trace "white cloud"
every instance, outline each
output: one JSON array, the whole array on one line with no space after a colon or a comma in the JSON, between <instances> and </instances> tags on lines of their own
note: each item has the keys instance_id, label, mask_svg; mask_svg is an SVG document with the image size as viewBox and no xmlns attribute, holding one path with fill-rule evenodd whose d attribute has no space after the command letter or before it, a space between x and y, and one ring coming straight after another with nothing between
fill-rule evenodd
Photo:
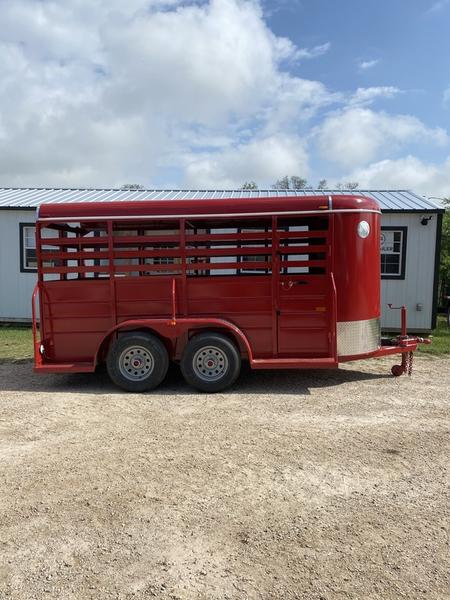
<instances>
[{"instance_id":1,"label":"white cloud","mask_svg":"<svg viewBox=\"0 0 450 600\"><path fill-rule=\"evenodd\" d=\"M430 13L437 13L444 9L444 8L450 4L450 0L436 0L438 1L434 2L427 12Z\"/></svg>"},{"instance_id":2,"label":"white cloud","mask_svg":"<svg viewBox=\"0 0 450 600\"><path fill-rule=\"evenodd\" d=\"M445 107L446 107L450 106L450 86L444 91L443 98L443 103Z\"/></svg>"},{"instance_id":3,"label":"white cloud","mask_svg":"<svg viewBox=\"0 0 450 600\"><path fill-rule=\"evenodd\" d=\"M360 70L365 71L370 69L374 67L379 64L380 60L381 59L371 59L373 60L361 61L359 62L358 66Z\"/></svg>"},{"instance_id":4,"label":"white cloud","mask_svg":"<svg viewBox=\"0 0 450 600\"><path fill-rule=\"evenodd\" d=\"M327 42L327 43L310 48L304 48L296 50L295 57L298 59L309 59L316 58L322 56L328 52L331 47L331 43Z\"/></svg>"},{"instance_id":5,"label":"white cloud","mask_svg":"<svg viewBox=\"0 0 450 600\"><path fill-rule=\"evenodd\" d=\"M401 92L393 86L358 88L352 96L330 92L324 84L293 75L287 71L292 62L320 57L331 49L329 43L302 49L288 39L275 35L267 26L258 0L128 0L0 1L2 18L0 51L0 185L87 186L109 186L131 181L151 185L167 172L182 185L232 188L251 178L268 185L284 174L310 175L308 138L316 139L322 156L348 169L369 164L410 142L445 144L448 138L442 129L429 129L415 117L374 112L367 107L378 99L394 97ZM343 110L321 117L323 109L348 103ZM312 117L319 121L312 137L308 131Z\"/></svg>"},{"instance_id":6,"label":"white cloud","mask_svg":"<svg viewBox=\"0 0 450 600\"><path fill-rule=\"evenodd\" d=\"M208 154L187 157L186 178L184 184L189 187L212 188L230 188L239 187L246 181L251 180L258 181L262 185L270 185L285 173L294 173L307 177L309 173L308 157L304 141L297 136L289 135L279 135L259 139L255 139L248 143L233 145L214 155Z\"/></svg>"},{"instance_id":7,"label":"white cloud","mask_svg":"<svg viewBox=\"0 0 450 600\"><path fill-rule=\"evenodd\" d=\"M274 35L264 22L258 1L216 0L201 4L179 0L99 0L93 3L89 0L46 1L16 0L2 5L2 32L0 42L0 183L4 185L114 185L129 180L142 181L149 185L161 168L182 168L182 158L203 146L226 157L231 138L236 148L244 148L242 139L283 139L294 123L309 118L321 107L336 100L321 83L293 77L282 71L282 63L321 55L329 49L329 44L300 50L290 40Z\"/></svg>"},{"instance_id":8,"label":"white cloud","mask_svg":"<svg viewBox=\"0 0 450 600\"><path fill-rule=\"evenodd\" d=\"M390 86L379 86L381 87L358 88L350 100L350 104L355 105L367 105L373 103L376 99L381 98L385 98L389 99L399 94L402 91L396 87Z\"/></svg>"},{"instance_id":9,"label":"white cloud","mask_svg":"<svg viewBox=\"0 0 450 600\"><path fill-rule=\"evenodd\" d=\"M443 162L439 164L426 163L413 156L407 156L396 160L385 160L374 163L365 168L355 170L346 178L359 182L361 188L411 189L427 196L444 197L450 197L450 156Z\"/></svg>"},{"instance_id":10,"label":"white cloud","mask_svg":"<svg viewBox=\"0 0 450 600\"><path fill-rule=\"evenodd\" d=\"M256 6L251 3L243 3L233 0L213 0L209 5L184 7L177 10L151 13L135 19L126 27L112 28L105 32L102 38L109 63L108 68L111 78L106 90L107 101L118 113L157 112L179 119L211 124L232 114L243 116L252 114L258 109L264 96L263 90L277 78L277 62L295 55L295 46L287 40L275 37L266 27Z\"/></svg>"},{"instance_id":11,"label":"white cloud","mask_svg":"<svg viewBox=\"0 0 450 600\"><path fill-rule=\"evenodd\" d=\"M266 103L262 115L264 123L264 133L271 134L282 131L292 131L293 126L306 122L311 118L322 108L331 104L343 102L343 95L336 93L331 93L322 83L290 76L286 74L279 74L270 93L270 101ZM276 102L272 101L276 97Z\"/></svg>"},{"instance_id":12,"label":"white cloud","mask_svg":"<svg viewBox=\"0 0 450 600\"><path fill-rule=\"evenodd\" d=\"M445 145L448 141L447 133L441 128L428 128L417 118L407 115L390 115L384 112L376 112L368 108L356 107L351 107L341 112L329 116L316 131L316 135L320 152L323 158L348 168L367 164L377 159L380 153L391 153L408 143L415 142L428 143L440 146Z\"/></svg>"}]
</instances>

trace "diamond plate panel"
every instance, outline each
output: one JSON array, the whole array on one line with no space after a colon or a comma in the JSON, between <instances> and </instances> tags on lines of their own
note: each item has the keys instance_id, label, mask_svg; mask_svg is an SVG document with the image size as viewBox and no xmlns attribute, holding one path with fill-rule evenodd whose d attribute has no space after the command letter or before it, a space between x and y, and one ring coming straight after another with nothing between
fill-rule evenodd
<instances>
[{"instance_id":1,"label":"diamond plate panel","mask_svg":"<svg viewBox=\"0 0 450 600\"><path fill-rule=\"evenodd\" d=\"M380 318L349 322L337 322L337 338L338 356L350 356L369 353L377 350L380 345Z\"/></svg>"}]
</instances>

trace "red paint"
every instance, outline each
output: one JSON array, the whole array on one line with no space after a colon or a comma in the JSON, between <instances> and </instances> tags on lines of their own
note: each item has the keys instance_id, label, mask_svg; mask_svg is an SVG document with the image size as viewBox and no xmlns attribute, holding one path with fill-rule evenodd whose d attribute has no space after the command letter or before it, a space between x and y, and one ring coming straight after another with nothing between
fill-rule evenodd
<instances>
[{"instance_id":1,"label":"red paint","mask_svg":"<svg viewBox=\"0 0 450 600\"><path fill-rule=\"evenodd\" d=\"M341 322L367 320L380 317L380 285L381 281L380 270L380 216L374 213L356 214L345 214L339 213L334 218L334 231L335 239L333 257L333 271L338 292L338 303L337 320ZM363 239L357 235L357 227L361 220L368 222L372 231L367 239Z\"/></svg>"},{"instance_id":2,"label":"red paint","mask_svg":"<svg viewBox=\"0 0 450 600\"><path fill-rule=\"evenodd\" d=\"M351 195L334 197L324 202L324 197L240 199L49 204L40 206L37 227L38 284L33 303L38 289L40 298L40 341L35 328L34 311L35 371L74 372L91 371L104 359L109 344L120 331L149 328L164 340L172 359L179 360L188 337L201 328L227 331L236 341L253 368L330 368L338 365L336 322L375 319L380 315L379 207L372 199ZM364 240L357 235L357 226L362 219L371 226L370 236ZM242 274L213 275L225 268ZM379 348L373 355L392 353ZM49 230L57 233L50 241L47 236ZM219 231L230 227L240 228L236 231Z\"/></svg>"},{"instance_id":3,"label":"red paint","mask_svg":"<svg viewBox=\"0 0 450 600\"><path fill-rule=\"evenodd\" d=\"M265 213L269 215L276 213L285 213L291 211L314 211L323 212L320 208L327 204L327 199L322 196L304 197L265 198L243 199L189 200L144 201L63 203L59 204L42 204L39 209L39 220L49 219L72 220L78 220L82 217L87 218L103 218L113 216L127 218L146 215L152 218L164 215L171 215L177 218L186 215L207 215L235 214L242 215L256 213ZM345 196L333 196L333 210L381 210L374 200L361 196L351 195Z\"/></svg>"}]
</instances>

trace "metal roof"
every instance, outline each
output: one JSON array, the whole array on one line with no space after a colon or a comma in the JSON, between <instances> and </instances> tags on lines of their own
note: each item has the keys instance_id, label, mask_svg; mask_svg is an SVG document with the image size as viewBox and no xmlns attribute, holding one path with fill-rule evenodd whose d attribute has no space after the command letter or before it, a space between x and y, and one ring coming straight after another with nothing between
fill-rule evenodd
<instances>
[{"instance_id":1,"label":"metal roof","mask_svg":"<svg viewBox=\"0 0 450 600\"><path fill-rule=\"evenodd\" d=\"M240 198L283 197L290 197L342 195L354 194L367 196L376 200L384 212L445 212L442 207L431 200L407 190L355 190L351 192L347 190L316 190L312 189L298 190L150 190L126 190L107 188L98 189L52 188L0 188L0 209L23 209L28 210L36 208L43 203L101 202L118 201L164 200Z\"/></svg>"}]
</instances>

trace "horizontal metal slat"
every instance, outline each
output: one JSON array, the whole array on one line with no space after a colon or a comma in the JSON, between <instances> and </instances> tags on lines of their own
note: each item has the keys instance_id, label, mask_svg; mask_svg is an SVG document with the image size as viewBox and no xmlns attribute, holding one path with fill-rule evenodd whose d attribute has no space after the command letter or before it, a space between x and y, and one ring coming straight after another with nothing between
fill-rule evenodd
<instances>
[{"instance_id":1,"label":"horizontal metal slat","mask_svg":"<svg viewBox=\"0 0 450 600\"><path fill-rule=\"evenodd\" d=\"M77 273L81 274L86 273L109 273L109 266L100 266L95 265L91 266L84 266L62 267L42 267L42 274L62 274Z\"/></svg>"},{"instance_id":2,"label":"horizontal metal slat","mask_svg":"<svg viewBox=\"0 0 450 600\"><path fill-rule=\"evenodd\" d=\"M206 271L234 269L247 270L255 269L260 270L268 270L272 268L272 263L264 261L244 261L246 262L214 263L189 263L187 266L187 271L190 272L196 270Z\"/></svg>"},{"instance_id":3,"label":"horizontal metal slat","mask_svg":"<svg viewBox=\"0 0 450 600\"><path fill-rule=\"evenodd\" d=\"M304 255L321 253L325 253L328 249L327 246L322 245L320 246L313 246L307 245L309 246L285 246L287 247L282 246L278 249L279 254L285 255L290 254Z\"/></svg>"},{"instance_id":4,"label":"horizontal metal slat","mask_svg":"<svg viewBox=\"0 0 450 600\"><path fill-rule=\"evenodd\" d=\"M42 262L52 260L78 260L107 259L109 258L109 254L107 250L103 251L95 251L73 252L53 252L43 251L41 254L41 258Z\"/></svg>"},{"instance_id":5,"label":"horizontal metal slat","mask_svg":"<svg viewBox=\"0 0 450 600\"><path fill-rule=\"evenodd\" d=\"M143 236L138 235L134 236L113 236L113 246L116 247L125 244L129 244L142 245L155 243L174 243L179 245L180 241L180 235L175 235L157 235L151 236L147 235Z\"/></svg>"},{"instance_id":6,"label":"horizontal metal slat","mask_svg":"<svg viewBox=\"0 0 450 600\"><path fill-rule=\"evenodd\" d=\"M41 247L50 246L70 247L77 248L80 246L108 246L108 237L80 237L78 238L45 238L41 239Z\"/></svg>"},{"instance_id":7,"label":"horizontal metal slat","mask_svg":"<svg viewBox=\"0 0 450 600\"><path fill-rule=\"evenodd\" d=\"M281 261L280 263L281 267L291 268L298 267L322 267L326 268L327 264L325 260L307 260L303 261Z\"/></svg>"},{"instance_id":8,"label":"horizontal metal slat","mask_svg":"<svg viewBox=\"0 0 450 600\"><path fill-rule=\"evenodd\" d=\"M280 239L290 239L313 238L323 238L328 239L328 231L293 231L285 232L277 231L276 236Z\"/></svg>"},{"instance_id":9,"label":"horizontal metal slat","mask_svg":"<svg viewBox=\"0 0 450 600\"><path fill-rule=\"evenodd\" d=\"M181 275L181 265L176 264L162 265L148 264L143 265L114 265L113 269L115 273L138 272L142 273L143 272L174 272Z\"/></svg>"},{"instance_id":10,"label":"horizontal metal slat","mask_svg":"<svg viewBox=\"0 0 450 600\"><path fill-rule=\"evenodd\" d=\"M258 232L224 233L215 233L194 235L186 233L186 244L191 243L211 241L213 242L222 241L260 240L263 241L272 239L272 234L269 232Z\"/></svg>"},{"instance_id":11,"label":"horizontal metal slat","mask_svg":"<svg viewBox=\"0 0 450 600\"><path fill-rule=\"evenodd\" d=\"M271 255L271 248L267 247L259 247L237 248L229 247L231 248L216 248L206 249L186 250L186 255L189 257L218 257L222 256L226 257L264 255Z\"/></svg>"}]
</instances>

